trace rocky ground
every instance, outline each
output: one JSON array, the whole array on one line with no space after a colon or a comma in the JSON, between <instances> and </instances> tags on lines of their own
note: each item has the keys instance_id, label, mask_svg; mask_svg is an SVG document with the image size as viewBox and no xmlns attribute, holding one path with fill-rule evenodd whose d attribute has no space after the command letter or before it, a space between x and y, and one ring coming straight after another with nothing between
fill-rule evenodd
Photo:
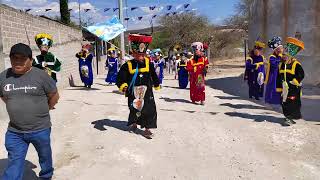
<instances>
[{"instance_id":1,"label":"rocky ground","mask_svg":"<svg viewBox=\"0 0 320 180\"><path fill-rule=\"evenodd\" d=\"M279 108L267 106L261 101L252 101L247 98L247 87L242 78L243 68L241 58L232 60L215 62L215 66L210 71L207 82L206 96L207 100L205 106L195 105L189 102L189 90L181 90L177 88L177 82L172 75L167 75L162 90L155 93L158 112L158 129L154 130L156 136L151 140L146 139L138 133L128 133L126 125L128 111L126 100L124 96L118 93L116 86L106 86L102 76L97 78L92 89L88 90L81 87L68 88L61 92L61 100L52 113L53 130L52 135L52 141L55 171L55 180L86 180L90 179L101 180L139 180L218 180L250 179L254 180L287 179L316 180L320 179L320 117L317 111L320 101L319 89L315 87L306 87L303 102L304 120L299 120L296 126L282 128L281 123L283 117ZM39 171L39 167L34 149L30 145L26 166L25 180L34 180ZM6 166L6 152L4 146L4 135L8 121L3 119L0 123L1 136L0 141L0 174Z\"/></svg>"}]
</instances>

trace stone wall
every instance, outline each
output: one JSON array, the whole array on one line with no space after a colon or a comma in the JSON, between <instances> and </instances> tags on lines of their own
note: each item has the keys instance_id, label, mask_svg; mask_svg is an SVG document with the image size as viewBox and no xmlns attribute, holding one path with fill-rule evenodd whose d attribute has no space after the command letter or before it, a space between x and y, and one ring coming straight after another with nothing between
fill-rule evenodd
<instances>
[{"instance_id":1,"label":"stone wall","mask_svg":"<svg viewBox=\"0 0 320 180\"><path fill-rule=\"evenodd\" d=\"M302 35L302 39L305 44L305 50L300 53L297 57L304 67L306 75L304 82L305 84L316 85L320 85L320 69L318 68L320 65L320 1L318 0L255 0L251 8L251 17L249 27L249 46L252 47L255 40L260 36L262 41L266 42L274 36L280 36L284 39L288 36L293 36L294 38L296 32L300 32ZM266 55L271 53L270 49L266 49Z\"/></svg>"},{"instance_id":2,"label":"stone wall","mask_svg":"<svg viewBox=\"0 0 320 180\"><path fill-rule=\"evenodd\" d=\"M83 39L81 30L67 26L55 21L45 18L33 16L24 12L17 10L5 5L0 5L0 72L10 67L9 53L11 46L17 43L22 43L29 44L33 51L33 56L40 54L38 49L34 40L35 35L39 33L48 33L53 35L54 44L50 51L57 56L58 59L62 61L62 69L58 76L58 87L61 89L69 86L69 80L71 76L74 81L75 85L82 85L80 81L78 70L78 62L75 55L81 48L82 41ZM1 101L0 106L0 120L4 112L4 105ZM104 63L102 58L99 64L100 68L99 72L104 73L102 68ZM94 69L96 66L96 61L94 58ZM95 68L94 72L96 72Z\"/></svg>"}]
</instances>

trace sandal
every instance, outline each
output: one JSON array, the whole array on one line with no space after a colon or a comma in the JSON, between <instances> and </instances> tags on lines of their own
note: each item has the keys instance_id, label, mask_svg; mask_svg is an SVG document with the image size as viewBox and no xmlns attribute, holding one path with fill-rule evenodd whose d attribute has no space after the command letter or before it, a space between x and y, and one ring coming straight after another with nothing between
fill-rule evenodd
<instances>
[{"instance_id":1,"label":"sandal","mask_svg":"<svg viewBox=\"0 0 320 180\"><path fill-rule=\"evenodd\" d=\"M148 139L152 139L153 135L153 133L148 129L146 129L143 134L144 137Z\"/></svg>"}]
</instances>

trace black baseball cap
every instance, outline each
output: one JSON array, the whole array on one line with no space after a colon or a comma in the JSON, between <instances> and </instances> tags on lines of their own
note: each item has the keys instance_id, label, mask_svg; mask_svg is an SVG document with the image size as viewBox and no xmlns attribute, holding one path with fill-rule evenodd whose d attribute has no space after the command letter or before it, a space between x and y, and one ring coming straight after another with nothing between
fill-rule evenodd
<instances>
[{"instance_id":1,"label":"black baseball cap","mask_svg":"<svg viewBox=\"0 0 320 180\"><path fill-rule=\"evenodd\" d=\"M19 43L14 45L11 47L10 54L10 58L13 55L18 54L22 55L26 57L30 57L28 58L32 59L32 52L31 48L27 45L22 43Z\"/></svg>"}]
</instances>

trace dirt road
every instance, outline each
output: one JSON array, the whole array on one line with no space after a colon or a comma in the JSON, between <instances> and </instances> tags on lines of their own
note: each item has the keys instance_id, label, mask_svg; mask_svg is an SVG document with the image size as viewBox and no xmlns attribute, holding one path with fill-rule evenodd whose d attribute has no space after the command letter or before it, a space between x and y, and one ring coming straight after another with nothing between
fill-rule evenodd
<instances>
[{"instance_id":1,"label":"dirt road","mask_svg":"<svg viewBox=\"0 0 320 180\"><path fill-rule=\"evenodd\" d=\"M97 78L92 90L86 90L80 87L70 88L61 92L62 98L56 108L52 113L53 128L52 137L55 171L55 179L60 180L132 180L219 180L250 179L254 180L287 179L320 180L320 119L301 120L293 127L281 127L282 114L263 105L263 102L249 101L246 94L246 85L242 82L240 74L242 70L239 65L219 65L208 77L206 93L207 100L205 106L196 105L189 103L189 91L177 89L178 84L171 76L167 76L162 90L155 93L158 112L158 127L155 131L155 137L151 140L146 139L140 135L127 132L126 122L128 114L128 110L124 96L118 93L116 86L105 86L103 77ZM25 179L33 180L39 171L39 167L33 146L29 151ZM4 133L8 122L1 120L0 125L1 138L0 159L0 173L2 173L6 164L6 152L4 146ZM319 104L318 96L313 94L313 99L312 103Z\"/></svg>"}]
</instances>

